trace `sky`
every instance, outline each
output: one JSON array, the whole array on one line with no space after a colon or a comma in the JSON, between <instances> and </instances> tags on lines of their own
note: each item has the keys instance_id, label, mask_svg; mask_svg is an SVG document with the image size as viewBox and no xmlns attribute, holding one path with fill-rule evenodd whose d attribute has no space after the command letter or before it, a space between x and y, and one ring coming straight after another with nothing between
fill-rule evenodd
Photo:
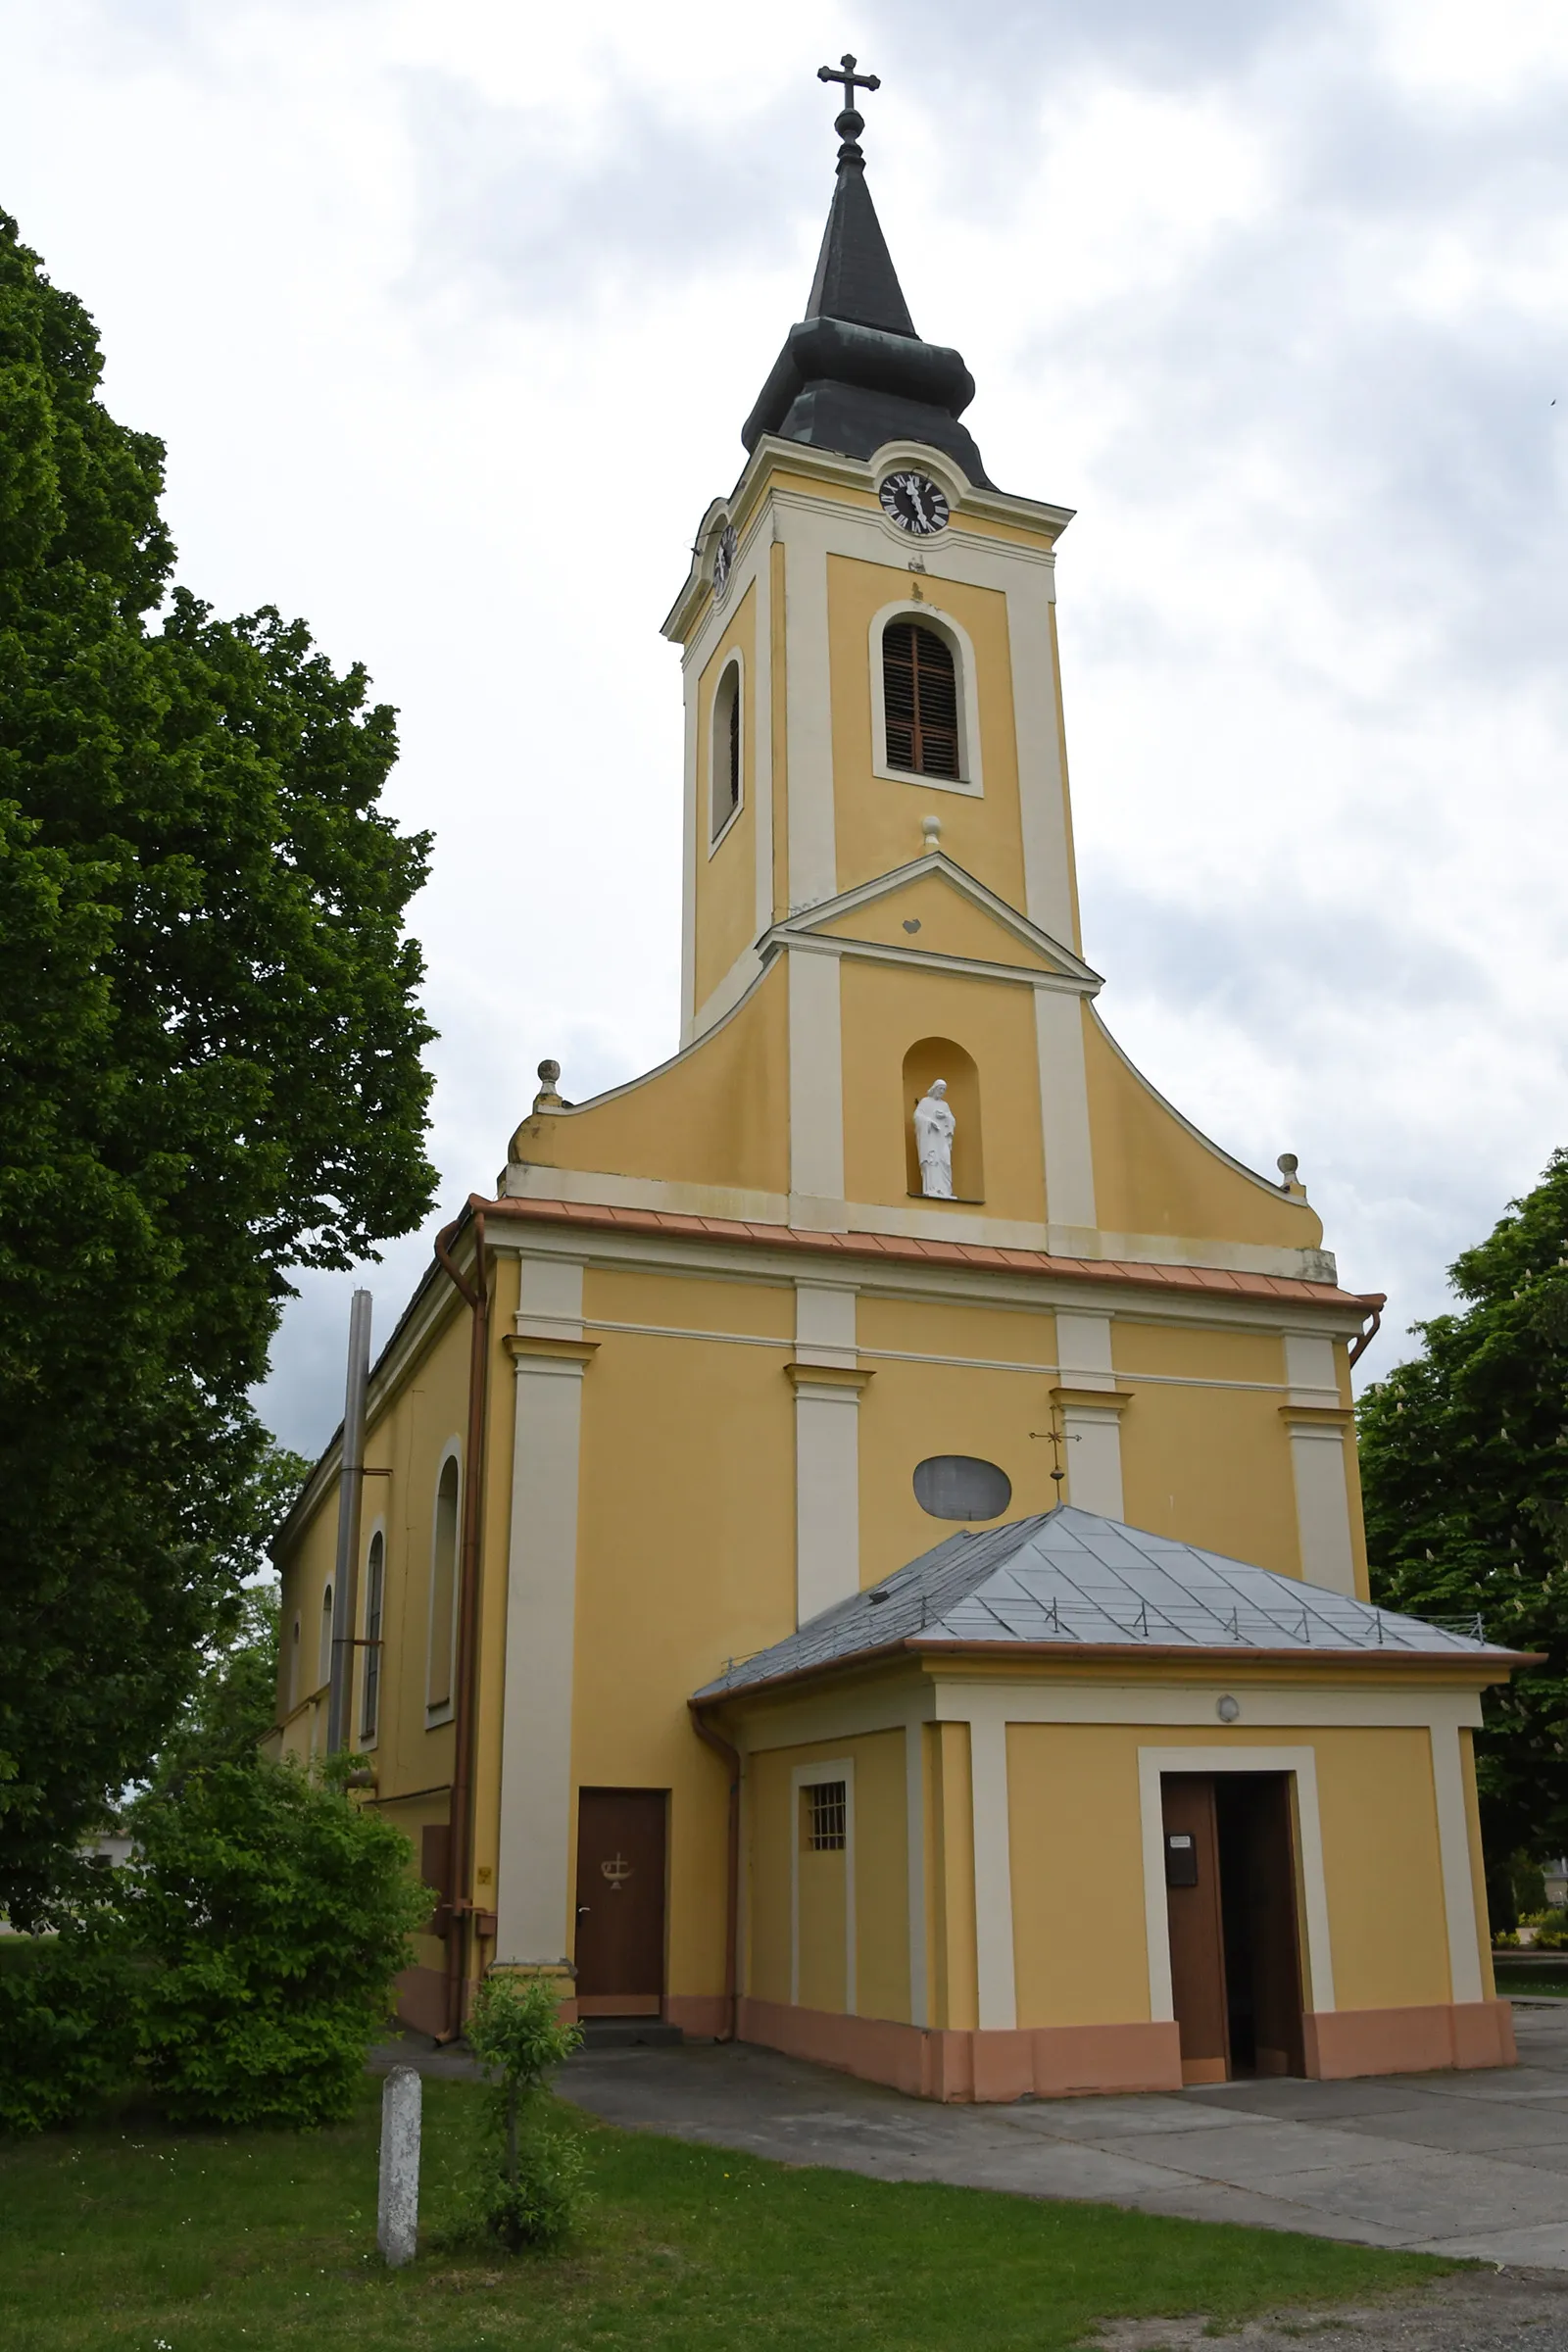
<instances>
[{"instance_id":1,"label":"sky","mask_svg":"<svg viewBox=\"0 0 1568 2352\"><path fill-rule=\"evenodd\" d=\"M390 811L435 836L433 876L411 915L428 961L439 1213L356 1275L302 1278L260 1404L282 1441L314 1454L340 1416L348 1291L369 1286L382 1341L429 1257L429 1233L495 1175L547 1054L578 1102L664 1057L678 1030L679 657L659 637L700 517L740 471L739 428L807 292L833 178L835 101L814 71L850 48L884 85L863 104L871 188L919 331L962 351L980 388L967 419L1001 486L1076 509L1056 571L1086 955L1107 978L1100 1008L1150 1079L1223 1146L1265 1172L1292 1150L1348 1285L1391 1294L1369 1376L1412 1351L1407 1326L1446 1302L1445 1270L1568 1141L1565 477L1568 377L1568 11L1547 0L992 0L549 8L509 0L0 0L0 203L100 324L114 415L165 437L180 578L222 612L278 604L402 714Z\"/></svg>"}]
</instances>

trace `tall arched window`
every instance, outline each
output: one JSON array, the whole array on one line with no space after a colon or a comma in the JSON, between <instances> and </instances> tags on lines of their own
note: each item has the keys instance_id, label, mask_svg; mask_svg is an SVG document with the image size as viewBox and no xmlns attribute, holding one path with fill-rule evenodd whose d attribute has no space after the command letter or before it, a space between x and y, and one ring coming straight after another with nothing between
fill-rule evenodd
<instances>
[{"instance_id":1,"label":"tall arched window","mask_svg":"<svg viewBox=\"0 0 1568 2352\"><path fill-rule=\"evenodd\" d=\"M299 1679L302 1626L301 1617L296 1613L292 1622L287 1677L287 1711L292 1712L299 1699Z\"/></svg>"},{"instance_id":2,"label":"tall arched window","mask_svg":"<svg viewBox=\"0 0 1568 2352\"><path fill-rule=\"evenodd\" d=\"M442 1466L437 1493L433 1534L426 1704L432 1710L450 1707L453 1690L454 1640L458 1562L460 1471L456 1456L449 1455Z\"/></svg>"},{"instance_id":3,"label":"tall arched window","mask_svg":"<svg viewBox=\"0 0 1568 2352\"><path fill-rule=\"evenodd\" d=\"M887 624L882 641L886 741L889 765L912 773L955 779L959 777L957 689L953 652L937 630L918 622L901 620Z\"/></svg>"},{"instance_id":4,"label":"tall arched window","mask_svg":"<svg viewBox=\"0 0 1568 2352\"><path fill-rule=\"evenodd\" d=\"M711 777L711 836L715 841L740 806L742 783L742 738L741 674L738 661L731 661L725 669L714 701L710 761Z\"/></svg>"},{"instance_id":5,"label":"tall arched window","mask_svg":"<svg viewBox=\"0 0 1568 2352\"><path fill-rule=\"evenodd\" d=\"M367 1743L377 1737L384 1590L384 1539L379 1530L371 1539L367 1564L365 1618L365 1669L362 1709L361 1738Z\"/></svg>"},{"instance_id":6,"label":"tall arched window","mask_svg":"<svg viewBox=\"0 0 1568 2352\"><path fill-rule=\"evenodd\" d=\"M324 1588L319 1635L318 1688L324 1686L330 1682L332 1655L333 1613L333 1586L328 1582Z\"/></svg>"}]
</instances>

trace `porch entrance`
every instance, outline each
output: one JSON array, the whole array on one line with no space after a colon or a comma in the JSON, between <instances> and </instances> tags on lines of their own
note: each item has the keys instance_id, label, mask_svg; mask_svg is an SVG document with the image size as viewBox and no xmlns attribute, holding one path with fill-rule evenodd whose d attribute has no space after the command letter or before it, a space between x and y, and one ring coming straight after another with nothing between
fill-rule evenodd
<instances>
[{"instance_id":1,"label":"porch entrance","mask_svg":"<svg viewBox=\"0 0 1568 2352\"><path fill-rule=\"evenodd\" d=\"M575 1950L577 2010L581 2017L660 2015L664 1984L665 1827L667 1791L642 1788L583 1789L579 1793Z\"/></svg>"},{"instance_id":2,"label":"porch entrance","mask_svg":"<svg viewBox=\"0 0 1568 2352\"><path fill-rule=\"evenodd\" d=\"M1179 2029L1184 2082L1212 2082L1248 2076L1301 2075L1304 2071L1302 2014L1290 1784L1288 1774L1162 1775L1164 1852L1174 2012Z\"/></svg>"}]
</instances>

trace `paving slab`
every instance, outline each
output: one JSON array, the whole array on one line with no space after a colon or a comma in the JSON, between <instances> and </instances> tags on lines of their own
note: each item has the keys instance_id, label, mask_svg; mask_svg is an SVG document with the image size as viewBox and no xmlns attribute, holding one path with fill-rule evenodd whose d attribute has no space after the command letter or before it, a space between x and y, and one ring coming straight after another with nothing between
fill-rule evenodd
<instances>
[{"instance_id":1,"label":"paving slab","mask_svg":"<svg viewBox=\"0 0 1568 2352\"><path fill-rule=\"evenodd\" d=\"M1412 2146L1394 2150L1374 2161L1333 2172L1318 2169L1270 2176L1269 2193L1331 2213L1355 2216L1402 2233L1412 2243L1559 2222L1568 2231L1568 2195L1557 2177L1485 2157L1468 2158Z\"/></svg>"},{"instance_id":2,"label":"paving slab","mask_svg":"<svg viewBox=\"0 0 1568 2352\"><path fill-rule=\"evenodd\" d=\"M1521 2068L1325 2083L1275 2080L1162 2094L1023 2102L1007 2107L942 2106L743 2044L579 2053L559 2076L562 2093L613 2124L886 2179L938 2180L1049 2198L1091 2199L1188 2218L1276 2228L1358 2242L1448 2252L1568 2275L1568 2016L1542 2007L1517 2014ZM1568 2295L1564 2296L1562 2350L1568 2352ZM1552 2352L1552 2338L1531 2334L1540 2352Z\"/></svg>"}]
</instances>

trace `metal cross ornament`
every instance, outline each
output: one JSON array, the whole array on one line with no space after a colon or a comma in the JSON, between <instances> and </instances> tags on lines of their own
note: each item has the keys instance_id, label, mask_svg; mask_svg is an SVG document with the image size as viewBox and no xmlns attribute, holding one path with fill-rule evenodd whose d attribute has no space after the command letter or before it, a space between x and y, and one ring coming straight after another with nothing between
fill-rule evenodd
<instances>
[{"instance_id":1,"label":"metal cross ornament","mask_svg":"<svg viewBox=\"0 0 1568 2352\"><path fill-rule=\"evenodd\" d=\"M844 143L840 151L840 161L863 159L857 141L865 123L854 104L856 89L874 91L881 86L877 75L862 75L856 73L857 58L846 52L838 69L827 66L818 69L818 79L824 83L839 82L844 88L845 106L835 120L834 126Z\"/></svg>"}]
</instances>

